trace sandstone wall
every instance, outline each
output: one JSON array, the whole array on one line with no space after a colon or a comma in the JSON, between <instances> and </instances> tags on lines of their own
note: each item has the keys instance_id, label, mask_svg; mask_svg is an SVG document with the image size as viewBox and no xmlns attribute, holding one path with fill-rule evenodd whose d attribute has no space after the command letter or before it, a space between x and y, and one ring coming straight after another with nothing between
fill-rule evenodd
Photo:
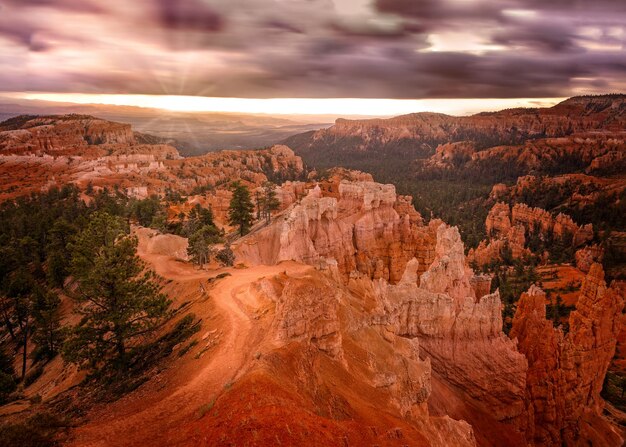
<instances>
[{"instance_id":1,"label":"sandstone wall","mask_svg":"<svg viewBox=\"0 0 626 447\"><path fill-rule=\"evenodd\" d=\"M542 290L534 286L521 297L513 322L511 337L517 338L520 351L528 358L527 400L532 421L529 437L536 445L581 445L608 446L621 445L622 439L606 420L601 418L603 403L600 394L607 369L615 352L616 340L621 327L621 312L624 302L618 291L607 287L601 265L594 263L583 282L576 310L569 316L569 333L554 327L551 321L546 320L545 295Z\"/></svg>"}]
</instances>

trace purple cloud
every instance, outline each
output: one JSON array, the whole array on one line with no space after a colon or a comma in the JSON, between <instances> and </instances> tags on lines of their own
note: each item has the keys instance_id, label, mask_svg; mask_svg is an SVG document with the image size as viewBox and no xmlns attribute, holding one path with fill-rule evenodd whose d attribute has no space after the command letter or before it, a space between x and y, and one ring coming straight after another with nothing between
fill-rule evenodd
<instances>
[{"instance_id":1,"label":"purple cloud","mask_svg":"<svg viewBox=\"0 0 626 447\"><path fill-rule=\"evenodd\" d=\"M588 1L488 0L465 2L445 0L313 0L284 2L276 0L248 0L241 2L221 0L0 0L0 60L11 69L0 70L0 90L79 92L177 94L254 97L393 97L397 98L565 96L582 91L623 90L626 86L626 3L607 0Z\"/></svg>"}]
</instances>

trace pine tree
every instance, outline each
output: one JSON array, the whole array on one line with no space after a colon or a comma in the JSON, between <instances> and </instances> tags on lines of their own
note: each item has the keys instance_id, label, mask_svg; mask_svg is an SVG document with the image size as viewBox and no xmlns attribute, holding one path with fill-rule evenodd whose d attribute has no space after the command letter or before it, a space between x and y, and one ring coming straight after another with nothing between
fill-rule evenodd
<instances>
[{"instance_id":1,"label":"pine tree","mask_svg":"<svg viewBox=\"0 0 626 447\"><path fill-rule=\"evenodd\" d=\"M35 293L33 301L33 308L32 312L34 319L34 324L35 328L33 337L33 341L37 344L37 351L40 355L49 359L53 358L58 353L63 338L60 317L60 298L53 292L48 290L40 289Z\"/></svg>"},{"instance_id":2,"label":"pine tree","mask_svg":"<svg viewBox=\"0 0 626 447\"><path fill-rule=\"evenodd\" d=\"M205 226L212 227L217 233L217 228L215 227L213 213L211 208L204 208L197 204L190 211L182 231L189 237Z\"/></svg>"},{"instance_id":3,"label":"pine tree","mask_svg":"<svg viewBox=\"0 0 626 447\"><path fill-rule=\"evenodd\" d=\"M21 379L24 380L26 373L28 345L29 335L31 331L32 315L32 296L37 286L35 281L30 273L20 268L13 276L9 285L7 294L11 303L11 312L15 318L17 325L20 331L20 336L18 339L22 346L22 358Z\"/></svg>"},{"instance_id":4,"label":"pine tree","mask_svg":"<svg viewBox=\"0 0 626 447\"><path fill-rule=\"evenodd\" d=\"M205 225L189 237L189 242L187 251L192 260L202 268L204 264L209 262L215 251L213 245L219 241L219 232L215 226Z\"/></svg>"},{"instance_id":5,"label":"pine tree","mask_svg":"<svg viewBox=\"0 0 626 447\"><path fill-rule=\"evenodd\" d=\"M235 256L229 244L227 243L222 250L217 253L216 258L223 266L232 266L235 260Z\"/></svg>"},{"instance_id":6,"label":"pine tree","mask_svg":"<svg viewBox=\"0 0 626 447\"><path fill-rule=\"evenodd\" d=\"M72 256L71 270L78 283L76 300L82 305L80 311L82 318L80 323L72 329L64 346L64 358L82 366L96 368L112 358L120 369L127 367L129 346L137 346L139 337L153 332L167 315L170 302L161 292L154 273L146 269L144 264L136 255L137 239L128 235L128 227L124 219L101 212L95 212L91 217L88 225L77 237L72 246Z\"/></svg>"},{"instance_id":7,"label":"pine tree","mask_svg":"<svg viewBox=\"0 0 626 447\"><path fill-rule=\"evenodd\" d=\"M249 191L247 187L238 182L234 182L232 186L233 191L233 195L231 199L228 213L228 217L230 225L238 227L240 236L247 234L252 226L254 206L251 200Z\"/></svg>"},{"instance_id":8,"label":"pine tree","mask_svg":"<svg viewBox=\"0 0 626 447\"><path fill-rule=\"evenodd\" d=\"M258 189L255 193L256 205L256 217L260 222L264 208L264 206L263 199Z\"/></svg>"},{"instance_id":9,"label":"pine tree","mask_svg":"<svg viewBox=\"0 0 626 447\"><path fill-rule=\"evenodd\" d=\"M276 210L280 208L280 202L277 197L274 184L270 182L266 182L263 187L263 207L264 215L268 224L270 223L271 219L271 213Z\"/></svg>"}]
</instances>

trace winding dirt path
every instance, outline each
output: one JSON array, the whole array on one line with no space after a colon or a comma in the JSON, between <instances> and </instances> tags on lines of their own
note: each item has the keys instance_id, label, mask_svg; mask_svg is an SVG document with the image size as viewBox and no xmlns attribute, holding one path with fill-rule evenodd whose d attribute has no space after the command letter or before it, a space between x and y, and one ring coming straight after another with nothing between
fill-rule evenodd
<instances>
[{"instance_id":1,"label":"winding dirt path","mask_svg":"<svg viewBox=\"0 0 626 447\"><path fill-rule=\"evenodd\" d=\"M284 271L298 275L311 267L291 262L273 266L259 266L247 269L223 269L211 271L196 270L191 264L178 261L166 255L156 255L142 252L140 245L139 255L163 278L175 282L177 287L196 295L197 301L192 310L203 318L210 317L209 304L201 301L200 282L227 271L231 276L220 279L210 291L212 311L218 313L218 327L203 326L196 338L202 347L206 341L199 339L205 331L216 330L220 336L218 345L199 359L188 354L163 373L158 375L134 392L113 403L96 408L89 414L87 423L74 431L70 445L95 447L181 445L179 431L181 427L197 418L200 408L210 403L241 374L245 372L253 359L254 341L262 337L263 327L247 314L244 307L254 307L255 299L249 284L263 277L272 276Z\"/></svg>"}]
</instances>

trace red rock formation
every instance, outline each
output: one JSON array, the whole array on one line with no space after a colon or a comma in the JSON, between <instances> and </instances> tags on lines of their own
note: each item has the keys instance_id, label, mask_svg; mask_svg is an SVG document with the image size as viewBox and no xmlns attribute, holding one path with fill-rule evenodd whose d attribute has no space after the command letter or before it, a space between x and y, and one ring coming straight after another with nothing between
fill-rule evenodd
<instances>
[{"instance_id":1,"label":"red rock formation","mask_svg":"<svg viewBox=\"0 0 626 447\"><path fill-rule=\"evenodd\" d=\"M524 204L518 203L514 205L511 214L513 224L522 224L532 232L534 228L545 233L552 232L554 237L562 238L568 233L573 237L572 241L575 246L579 245L593 238L593 228L591 224L579 226L567 215L560 213L555 217L545 210L538 208L531 208Z\"/></svg>"},{"instance_id":2,"label":"red rock formation","mask_svg":"<svg viewBox=\"0 0 626 447\"><path fill-rule=\"evenodd\" d=\"M594 263L583 283L577 308L569 317L569 332L565 333L561 328L554 328L551 321L546 320L545 295L538 287L533 287L521 297L513 322L511 337L518 340L519 350L528 358L527 398L531 420L529 439L539 445L589 445L608 446L619 445L622 441L619 435L601 416L603 404L600 393L606 372L615 351L616 339L621 327L621 311L624 304L623 299L615 289L607 288L601 266Z\"/></svg>"},{"instance_id":3,"label":"red rock formation","mask_svg":"<svg viewBox=\"0 0 626 447\"><path fill-rule=\"evenodd\" d=\"M499 294L476 295L471 283L474 274L466 267L463 246L456 228L449 228L442 224L437 230L436 259L427 271L421 275L418 287L415 261L409 263L402 281L395 286L379 280L375 285L376 294L382 302L383 311L379 321L389 325L397 335L418 338L422 355L431 359L433 370L448 383L456 387L459 392L464 394L466 400L474 402L488 414L485 418L491 418L496 425L500 421L515 422L517 426L508 428L513 432L522 427L517 434L519 440L523 439L522 431L525 424L524 400L526 361L517 351L514 343L503 334Z\"/></svg>"},{"instance_id":4,"label":"red rock formation","mask_svg":"<svg viewBox=\"0 0 626 447\"><path fill-rule=\"evenodd\" d=\"M294 260L315 265L347 285L349 291L371 307L371 324L416 344L423 359L430 359L436 374L477 406L476 418L490 421L496 427L505 422L514 424L496 430L511 431L511 438L521 445L523 439L524 403L526 360L516 351L514 343L503 334L499 294L489 294L490 278L476 278L466 264L459 232L437 221L423 227L420 220L411 220L410 213L398 215L399 203L405 211L409 205L403 198L397 198L393 186L364 182L343 182L339 185L339 198L325 196L321 189L315 188L300 203L292 206L271 225L238 241L233 247L238 259L249 264L272 264L285 260Z\"/></svg>"},{"instance_id":5,"label":"red rock formation","mask_svg":"<svg viewBox=\"0 0 626 447\"><path fill-rule=\"evenodd\" d=\"M369 318L368 310L358 304L362 297L340 287L328 276L311 269L305 273L295 276L286 273L264 278L251 285L259 301L272 310L263 313L258 324L268 326L263 335L263 355L250 371L238 378L235 386L237 399L220 398L215 405L216 413L236 409L250 392L261 387L266 390L253 400L255 408L253 415L261 433L278 433L282 440L283 426L274 419L282 412L289 412L290 434L295 437L303 436L301 421L311 424L306 430L309 438L283 442L295 445L312 442L316 445L335 445L339 442L357 445L394 445L401 444L443 447L454 446L475 446L475 439L471 428L465 421L456 421L447 416L435 417L430 415L426 402L430 394L431 362L419 359L419 345L417 339L409 339L395 335L376 325L365 324ZM247 410L242 409L238 419L222 420L214 427L215 416L207 417L197 429L203 431L209 426L212 433L228 433L245 444L250 435L241 430L241 422L249 419ZM280 402L259 403L269 396L280 396ZM272 436L265 441L270 444L280 438ZM269 376L277 381L268 383ZM309 422L313 413L316 419Z\"/></svg>"},{"instance_id":6,"label":"red rock formation","mask_svg":"<svg viewBox=\"0 0 626 447\"><path fill-rule=\"evenodd\" d=\"M487 234L495 236L506 236L511 228L511 210L507 203L498 202L491 209L485 221Z\"/></svg>"},{"instance_id":7,"label":"red rock formation","mask_svg":"<svg viewBox=\"0 0 626 447\"><path fill-rule=\"evenodd\" d=\"M491 209L486 219L486 228L489 239L481 242L477 248L469 251L468 256L469 261L481 266L501 258L504 249L508 246L514 259L518 259L531 252L525 247L527 235L538 231L544 235L550 234L553 238L563 238L568 235L572 237L573 246L579 246L593 239L593 228L591 224L579 226L568 216L562 213L554 217L548 212L539 208L532 208L522 203L516 203L512 209L506 203L498 202Z\"/></svg>"},{"instance_id":8,"label":"red rock formation","mask_svg":"<svg viewBox=\"0 0 626 447\"><path fill-rule=\"evenodd\" d=\"M73 115L65 116L29 117L17 117L4 123L0 130L0 151L13 154L32 153L50 153L72 149L84 148L89 145L114 144L132 145L136 142L130 125L102 120L89 116Z\"/></svg>"},{"instance_id":9,"label":"red rock formation","mask_svg":"<svg viewBox=\"0 0 626 447\"><path fill-rule=\"evenodd\" d=\"M406 263L415 256L420 262L420 270L424 272L434 257L434 233L426 227L421 227L421 217L410 205L410 198L396 197L394 185L383 185L371 182L351 182L342 181L339 185L339 199L323 193L319 187L311 190L307 196L288 210L286 214L278 217L272 225L239 241L233 248L240 259L245 262L270 265L285 260L295 260L311 264L315 264L328 259L337 264L339 272L346 280L352 272L358 272L372 278L383 278L395 282L401 279Z\"/></svg>"},{"instance_id":10,"label":"red rock formation","mask_svg":"<svg viewBox=\"0 0 626 447\"><path fill-rule=\"evenodd\" d=\"M604 255L604 251L601 247L595 244L582 248L576 251L575 256L576 267L580 270L586 273L589 271L593 263L601 263L603 259Z\"/></svg>"},{"instance_id":11,"label":"red rock formation","mask_svg":"<svg viewBox=\"0 0 626 447\"><path fill-rule=\"evenodd\" d=\"M90 183L96 187L112 187L116 185L126 190L133 196L144 197L153 194L162 194L168 189L187 194L199 187L214 190L224 189L232 179L241 179L250 186L258 186L267 181L269 176L284 179L296 179L304 174L303 162L288 147L279 145L260 151L226 151L182 159L175 148L165 144L138 144L129 125L110 122L86 116L68 115L42 118L19 117L4 123L0 129L0 169L4 174L0 179L0 201L70 183L74 183L83 188ZM222 195L218 191L215 198L209 199L219 208ZM295 197L284 197L287 202L295 201Z\"/></svg>"},{"instance_id":12,"label":"red rock formation","mask_svg":"<svg viewBox=\"0 0 626 447\"><path fill-rule=\"evenodd\" d=\"M439 169L452 169L470 160L475 151L475 146L472 142L462 141L463 142L448 143L442 144L437 147L434 155L429 158L424 165L423 167Z\"/></svg>"},{"instance_id":13,"label":"red rock formation","mask_svg":"<svg viewBox=\"0 0 626 447\"><path fill-rule=\"evenodd\" d=\"M476 160L498 156L514 159L527 166L531 166L542 161L546 163L558 157L561 151L568 151L567 147L578 143L565 138L561 141L554 139L578 133L590 132L598 129L619 132L626 126L626 118L623 112L625 96L595 98L591 97L572 98L551 108L531 109L510 109L497 112L480 113L472 116L456 117L434 113L417 113L385 119L352 120L338 119L334 126L314 132L309 135L300 135L286 140L300 154L337 150L360 152L381 150L385 152L400 150L406 153L407 141L415 153L432 151L431 145L471 140L481 144L492 141L496 144L516 143L527 138L547 137L552 139L551 143L534 146L531 142L526 150L511 146L492 149L496 152L480 151L471 156ZM589 152L588 162L612 150L612 142L602 151ZM589 133L588 138L596 138L600 141L611 139ZM581 147L587 142L584 138L580 143ZM597 143L588 145L598 147ZM526 157L521 152L531 155Z\"/></svg>"},{"instance_id":14,"label":"red rock formation","mask_svg":"<svg viewBox=\"0 0 626 447\"><path fill-rule=\"evenodd\" d=\"M507 194L508 190L508 187L503 183L498 183L493 186L489 197L493 200L498 200L500 199Z\"/></svg>"}]
</instances>

